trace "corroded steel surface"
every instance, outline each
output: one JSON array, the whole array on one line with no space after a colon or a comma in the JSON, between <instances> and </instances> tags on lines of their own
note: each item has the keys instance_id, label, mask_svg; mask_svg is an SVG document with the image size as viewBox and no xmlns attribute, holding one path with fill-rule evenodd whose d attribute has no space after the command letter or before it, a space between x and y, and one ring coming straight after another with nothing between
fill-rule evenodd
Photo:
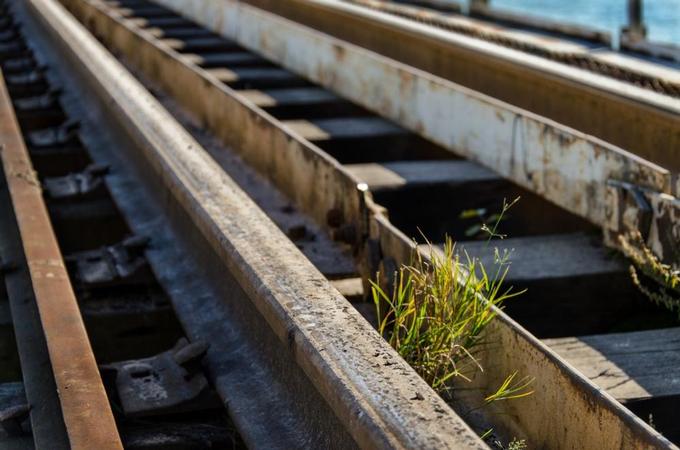
<instances>
[{"instance_id":1,"label":"corroded steel surface","mask_svg":"<svg viewBox=\"0 0 680 450\"><path fill-rule=\"evenodd\" d=\"M237 117L238 125L225 139L235 142L249 161L276 161L277 170L281 171L304 164L314 182L315 198L304 195L299 191L309 191L308 178L292 176L276 181L286 183L286 191L291 190L306 211L316 215L320 205L331 205L335 196L347 195L346 181L337 181L347 175L337 168L337 160L319 155L318 149L288 131L270 116L241 99L226 87L221 94L214 80L204 71L176 62L176 56L161 44L118 17L107 16L108 8L100 2L68 0L77 16L96 30L109 45L127 56L149 76L160 82L212 128L219 130L228 127L229 118ZM530 440L546 447L563 448L586 448L595 442L604 447L613 442L626 446L672 446L644 423L603 393L550 350L506 316L500 313L502 317L492 335L509 345L489 348L489 356L498 361L498 365L482 374L476 383L485 387L498 386L499 377L518 369L516 361L522 361L522 371L541 380L542 395L517 404L510 414L501 415L507 428L530 436ZM379 241L383 257L399 262L407 262L411 254L411 241L390 224L381 213L381 209L366 195L364 204L358 204L360 211L348 212L354 217L370 216L364 224L370 231L370 237ZM196 7L217 23L228 24L234 17L217 8L218 2L204 2ZM543 412L558 409L563 404L568 404L569 412L563 419ZM660 183L666 187L667 181L662 170ZM183 13L188 14L192 10L183 7ZM230 111L231 116L225 115L222 109ZM172 85L182 86L173 92ZM262 162L257 168L267 168ZM280 136L272 141L269 136Z\"/></svg>"},{"instance_id":2,"label":"corroded steel surface","mask_svg":"<svg viewBox=\"0 0 680 450\"><path fill-rule=\"evenodd\" d=\"M181 0L161 0L160 3L173 7L208 27L353 101L388 118L460 155L475 161L564 208L600 226L605 226L606 181L610 179L628 181L662 192L671 192L671 179L669 171L605 142L443 79L421 71L240 2L217 0L186 4Z\"/></svg>"},{"instance_id":3,"label":"corroded steel surface","mask_svg":"<svg viewBox=\"0 0 680 450\"><path fill-rule=\"evenodd\" d=\"M123 449L108 400L64 263L42 196L41 186L34 171L19 128L4 81L0 74L0 152L9 187L26 257L57 386L63 414L71 447L75 449Z\"/></svg>"},{"instance_id":4,"label":"corroded steel surface","mask_svg":"<svg viewBox=\"0 0 680 450\"><path fill-rule=\"evenodd\" d=\"M498 101L438 77L433 76L244 4L220 0L187 7L184 12L245 46L266 56L292 70L323 85L360 104L389 118L459 154L484 165L518 184L587 219L606 230L617 225L612 222L610 213L611 207L607 183L611 180L623 181L666 194L673 192L671 172L622 149L556 123ZM178 0L162 0L161 3L178 6ZM657 239L651 246L663 252Z\"/></svg>"},{"instance_id":5,"label":"corroded steel surface","mask_svg":"<svg viewBox=\"0 0 680 450\"><path fill-rule=\"evenodd\" d=\"M605 237L608 244L614 247L620 246L618 236L633 232L640 232L642 239L646 244L662 262L673 265L677 269L680 264L680 200L670 195L642 188L633 184L610 181L607 187L607 210L608 224Z\"/></svg>"},{"instance_id":6,"label":"corroded steel surface","mask_svg":"<svg viewBox=\"0 0 680 450\"><path fill-rule=\"evenodd\" d=\"M485 332L486 336L483 352L479 356L488 366L473 377L472 385L480 390L468 389L470 395L460 400L474 405L480 402L479 392L492 391L502 383L507 374L516 372L534 379L531 396L511 402L499 402L489 406L493 414L504 419L501 424L507 434L528 437L528 444L536 448L574 449L591 448L654 448L677 449L675 446L578 371L570 364L501 310L496 309L497 318ZM398 230L383 215L375 215L372 220L371 235L380 242L380 248L386 258L380 263L395 266L409 262L414 243ZM552 415L551 411L561 411Z\"/></svg>"},{"instance_id":7,"label":"corroded steel surface","mask_svg":"<svg viewBox=\"0 0 680 450\"><path fill-rule=\"evenodd\" d=\"M465 86L593 135L626 149L677 173L680 169L679 147L680 141L680 98L673 98L611 78L615 72L606 60L599 58L593 63L607 70L608 77L580 69L583 57L576 55L574 67L468 36L336 0L244 0L239 3L249 3L280 14L332 35ZM212 22L225 23L228 16L209 2L200 2L201 7L213 11Z\"/></svg>"},{"instance_id":8,"label":"corroded steel surface","mask_svg":"<svg viewBox=\"0 0 680 450\"><path fill-rule=\"evenodd\" d=\"M502 28L494 24L461 16L443 15L437 12L417 7L409 7L379 0L343 0L348 2L412 20L428 25L484 40L502 46L519 50L551 60L623 81L656 92L673 97L680 97L680 80L677 75L668 77L660 76L644 69L652 66L642 62L633 69L629 65L612 63L599 56L604 52L600 47L595 51L586 46L542 35L535 35ZM474 5L474 16L513 24L521 27L525 25L550 32L560 32L550 27L555 26L559 28L560 24L513 14L497 10L486 5ZM567 35L579 35L583 39L599 42L611 47L611 36L607 33L576 27L567 27L562 31ZM658 66L656 71L668 74L672 72L663 70L663 66ZM632 57L627 61L634 62ZM619 55L622 59L626 57Z\"/></svg>"},{"instance_id":9,"label":"corroded steel surface","mask_svg":"<svg viewBox=\"0 0 680 450\"><path fill-rule=\"evenodd\" d=\"M118 50L123 51L128 48L136 48L137 52L129 52L126 57L149 77L157 79L183 106L202 119L215 134L237 150L248 163L267 175L276 185L298 204L316 206L306 212L320 223L325 223L327 214L331 209L339 212L343 223L357 224L362 218L357 216L362 199L355 187L359 181L336 160L308 141L279 126L276 119L247 101L236 91L225 85L212 73L198 67L155 38L153 34L137 28L132 20L125 19L100 2L92 2L88 8L75 8L79 4L65 0L63 3L71 6L80 19L110 37L109 45ZM110 34L105 30L115 30L105 20L118 21L122 27L120 31ZM98 15L97 10L101 14L105 11L111 15ZM314 189L300 188L315 185ZM194 88L185 89L189 84Z\"/></svg>"},{"instance_id":10,"label":"corroded steel surface","mask_svg":"<svg viewBox=\"0 0 680 450\"><path fill-rule=\"evenodd\" d=\"M478 436L427 385L368 324L235 183L208 154L110 54L54 0L29 0L29 4L71 61L77 61L83 75L107 103L117 120L138 144L140 152L152 171L149 175L167 191L166 200L190 219L195 233L199 233L211 246L223 265L234 277L255 309L290 353L286 355L306 374L308 382L316 389L360 448L486 448Z\"/></svg>"}]
</instances>

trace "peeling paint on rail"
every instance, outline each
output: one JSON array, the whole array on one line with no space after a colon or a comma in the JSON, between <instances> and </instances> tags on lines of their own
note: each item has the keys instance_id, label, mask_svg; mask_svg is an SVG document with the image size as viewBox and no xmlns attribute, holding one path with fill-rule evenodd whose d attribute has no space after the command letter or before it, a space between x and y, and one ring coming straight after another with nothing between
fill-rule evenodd
<instances>
[{"instance_id":1,"label":"peeling paint on rail","mask_svg":"<svg viewBox=\"0 0 680 450\"><path fill-rule=\"evenodd\" d=\"M248 49L262 54L292 71L308 78L373 111L388 118L460 155L477 162L600 226L606 225L605 209L606 181L612 179L627 181L661 192L671 193L670 176L668 171L612 145L453 83L240 2L229 0L208 0L201 2L188 2L184 0L160 0L159 2L236 41Z\"/></svg>"},{"instance_id":2,"label":"peeling paint on rail","mask_svg":"<svg viewBox=\"0 0 680 450\"><path fill-rule=\"evenodd\" d=\"M349 3L343 0L241 0L241 1L297 21L311 27L452 81L611 142L677 173L680 169L680 99L666 96L610 77L560 63L490 42ZM598 63L603 60L608 67L613 61L599 53ZM665 71L661 79L666 79L669 71Z\"/></svg>"}]
</instances>

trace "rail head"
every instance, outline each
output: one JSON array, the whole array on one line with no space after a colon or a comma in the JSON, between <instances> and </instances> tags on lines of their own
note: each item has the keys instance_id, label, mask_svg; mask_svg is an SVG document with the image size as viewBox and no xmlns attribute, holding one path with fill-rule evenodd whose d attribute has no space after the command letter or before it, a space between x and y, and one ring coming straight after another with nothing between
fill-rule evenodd
<instances>
[{"instance_id":1,"label":"rail head","mask_svg":"<svg viewBox=\"0 0 680 450\"><path fill-rule=\"evenodd\" d=\"M69 441L73 449L84 450L92 448L111 449L123 449L115 421L63 258L43 199L41 186L34 170L15 115L4 78L0 72L0 154L12 201L45 338Z\"/></svg>"},{"instance_id":2,"label":"rail head","mask_svg":"<svg viewBox=\"0 0 680 450\"><path fill-rule=\"evenodd\" d=\"M612 37L610 32L589 26L573 23L564 23L561 21L533 15L527 15L507 9L499 8L484 2L472 2L470 6L470 15L485 20L507 24L518 27L525 27L531 30L560 34L572 38L580 39L604 45L610 47L612 43Z\"/></svg>"},{"instance_id":3,"label":"rail head","mask_svg":"<svg viewBox=\"0 0 680 450\"><path fill-rule=\"evenodd\" d=\"M487 448L476 434L427 385L350 305L201 147L149 93L55 0L29 0L27 3L41 23L78 64L90 82L109 104L114 114L140 145L146 158L172 197L192 219L196 227L210 243L279 339L287 345L291 355L361 448Z\"/></svg>"}]
</instances>

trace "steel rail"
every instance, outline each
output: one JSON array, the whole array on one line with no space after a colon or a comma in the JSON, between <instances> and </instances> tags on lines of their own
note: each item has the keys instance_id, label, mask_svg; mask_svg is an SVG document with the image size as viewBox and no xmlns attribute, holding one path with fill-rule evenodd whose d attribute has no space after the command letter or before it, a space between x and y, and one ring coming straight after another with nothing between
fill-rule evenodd
<instances>
[{"instance_id":1,"label":"steel rail","mask_svg":"<svg viewBox=\"0 0 680 450\"><path fill-rule=\"evenodd\" d=\"M246 2L215 0L199 3L183 4L182 0L160 0L160 4L166 5L298 74L319 84L362 106L396 122L460 156L478 162L504 177L602 228L610 245L616 245L618 239L614 235L627 229L617 195L610 190L609 180L629 182L659 194L676 194L680 181L672 172L621 148L482 94L307 27L251 6ZM649 245L654 248L662 247L650 232ZM657 213L652 222L663 221ZM338 66L336 57L343 61Z\"/></svg>"},{"instance_id":2,"label":"steel rail","mask_svg":"<svg viewBox=\"0 0 680 450\"><path fill-rule=\"evenodd\" d=\"M523 25L512 22L508 25L523 27L519 30L498 26L490 16L485 21L476 14L472 16L465 16L456 11L439 10L431 5L421 2L407 2L374 0L343 0L351 3L466 35L472 36L507 47L518 49L534 54L545 56L564 54L585 53L589 50L588 46L555 37L526 32L526 28L552 33L567 37L597 42L609 46L612 37L607 33L603 33L578 27L561 29L559 23L526 18L530 22ZM506 20L502 20L503 25L508 24ZM475 8L477 14L480 10Z\"/></svg>"},{"instance_id":3,"label":"steel rail","mask_svg":"<svg viewBox=\"0 0 680 450\"><path fill-rule=\"evenodd\" d=\"M35 295L61 405L63 416L71 447L75 449L122 449L121 441L70 281L42 196L41 188L27 152L3 77L0 74L0 153L10 192Z\"/></svg>"},{"instance_id":4,"label":"steel rail","mask_svg":"<svg viewBox=\"0 0 680 450\"><path fill-rule=\"evenodd\" d=\"M333 208L339 207L347 222L356 226L359 235L368 234L372 243L380 246L374 255L364 248L365 262L375 258L407 263L413 249L412 241L390 223L379 206L373 204L369 195L355 189L358 180L335 160L211 75L157 39L154 34L137 27L134 17L130 20L99 1L64 0L78 18L114 50L123 54L126 60L174 95L178 100L217 134L243 154L245 159L267 174L308 213L322 222ZM488 349L489 360L495 361L494 370L487 371L476 380L478 386L490 387L498 384L500 374L519 370L539 380L541 395L533 399L531 409L523 403L509 406L501 416L507 429L528 435L531 441L543 446L577 448L615 443L620 446L674 448L670 443L588 380L556 354L499 310L499 320L490 332L490 341L496 343ZM188 3L181 9L184 14L206 14L198 22L208 23L217 17L228 21L230 16L219 14L206 2L200 11L193 11ZM566 411L560 418L543 413L559 409ZM363 268L365 276L372 276L373 266L369 263ZM249 23L238 21L241 27Z\"/></svg>"},{"instance_id":5,"label":"steel rail","mask_svg":"<svg viewBox=\"0 0 680 450\"><path fill-rule=\"evenodd\" d=\"M554 61L620 80L656 92L673 97L680 97L680 77L677 71L658 63L648 62L636 57L599 47L595 48L558 37L552 37L509 28L500 27L492 22L495 20L513 26L513 20L507 21L504 14L482 5L475 9L474 18L446 15L431 11L424 5L417 7L409 7L379 0L343 0L350 3L409 19L431 26L473 37L505 47L516 49ZM551 32L551 24L545 24L543 31ZM540 18L535 25L544 22Z\"/></svg>"},{"instance_id":6,"label":"steel rail","mask_svg":"<svg viewBox=\"0 0 680 450\"><path fill-rule=\"evenodd\" d=\"M15 270L3 272L3 277L9 300L13 324L22 324L13 328L21 367L21 374L27 402L31 406L30 416L32 440L36 448L48 448L56 450L66 450L70 448L67 431L63 419L57 390L38 310L32 290L30 274L24 258L21 239L16 223L3 171L3 177L0 181L0 255L4 264L11 264Z\"/></svg>"},{"instance_id":7,"label":"steel rail","mask_svg":"<svg viewBox=\"0 0 680 450\"><path fill-rule=\"evenodd\" d=\"M337 0L243 0L241 4L250 4L299 22L326 33L460 84L610 142L677 173L680 169L678 150L680 146L680 99L668 97L608 77L477 39L367 8ZM203 2L202 8L214 11L214 20L219 17L220 8L211 2Z\"/></svg>"},{"instance_id":8,"label":"steel rail","mask_svg":"<svg viewBox=\"0 0 680 450\"><path fill-rule=\"evenodd\" d=\"M161 188L164 205L188 220L192 227L193 239L203 239L209 245L221 272L220 284L232 275L236 283L226 301L237 303L242 309L245 302L258 318L240 317L241 326L255 323L267 329L250 330L260 341L272 333L277 343L267 351L279 352L272 360L283 357L296 368L279 373L280 381L295 392L314 389L323 401L321 405L298 405L305 412L323 406L338 422L320 423L327 417L307 417L317 434L336 428L330 435L342 439L333 444L373 448L484 448L483 444L470 429L381 338L264 214L219 167L207 153L103 47L54 0L31 0L25 3L49 38L79 70L79 74L132 144L131 152L144 163L145 178L156 189ZM257 422L262 428L264 417L245 416L247 408L242 408L243 415L234 420ZM307 442L318 442L323 436L309 436ZM385 364L376 363L376 354L387 360ZM213 375L218 379L226 375L219 372ZM293 379L303 373L303 380Z\"/></svg>"}]
</instances>

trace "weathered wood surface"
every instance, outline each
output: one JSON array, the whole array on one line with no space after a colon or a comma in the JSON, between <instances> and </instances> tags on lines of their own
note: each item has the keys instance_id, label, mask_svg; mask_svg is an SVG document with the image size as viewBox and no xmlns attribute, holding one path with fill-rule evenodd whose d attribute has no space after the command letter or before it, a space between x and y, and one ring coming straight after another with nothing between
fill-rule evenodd
<instances>
[{"instance_id":1,"label":"weathered wood surface","mask_svg":"<svg viewBox=\"0 0 680 450\"><path fill-rule=\"evenodd\" d=\"M594 382L620 401L680 394L680 327L627 333L549 339L543 341Z\"/></svg>"},{"instance_id":2,"label":"weathered wood surface","mask_svg":"<svg viewBox=\"0 0 680 450\"><path fill-rule=\"evenodd\" d=\"M381 163L351 164L346 166L349 171L366 184L373 190L384 189L392 189L417 185L433 185L447 183L462 183L474 181L497 181L502 179L491 171L473 162L458 160L444 160L440 161L402 161Z\"/></svg>"}]
</instances>

